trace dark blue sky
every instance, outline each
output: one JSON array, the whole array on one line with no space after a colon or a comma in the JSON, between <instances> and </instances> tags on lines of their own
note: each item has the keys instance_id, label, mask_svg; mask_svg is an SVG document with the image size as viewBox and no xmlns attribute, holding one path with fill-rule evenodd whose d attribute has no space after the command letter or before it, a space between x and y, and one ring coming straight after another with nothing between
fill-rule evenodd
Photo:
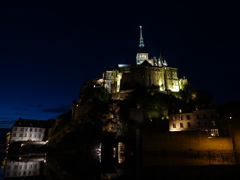
<instances>
[{"instance_id":1,"label":"dark blue sky","mask_svg":"<svg viewBox=\"0 0 240 180\"><path fill-rule=\"evenodd\" d=\"M70 110L72 101L77 100L80 88L84 80L101 77L103 71L116 68L118 63L126 63L131 64L135 63L135 56L137 52L139 37L139 25L143 25L143 36L146 47L151 57L161 54L165 57L169 65L179 69L179 77L185 75L193 87L209 91L213 95L215 103L223 103L240 99L238 88L239 78L239 43L240 37L239 6L232 1L205 1L179 1L155 2L143 1L136 3L131 3L127 1L101 1L97 2L89 1L70 1L50 3L14 3L8 4L0 3L0 127L10 127L19 118L47 120Z\"/></svg>"}]
</instances>

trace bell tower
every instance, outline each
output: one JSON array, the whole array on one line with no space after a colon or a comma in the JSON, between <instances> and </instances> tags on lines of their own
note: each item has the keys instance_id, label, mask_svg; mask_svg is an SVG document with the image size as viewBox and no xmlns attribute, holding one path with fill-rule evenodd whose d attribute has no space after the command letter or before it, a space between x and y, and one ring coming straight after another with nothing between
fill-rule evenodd
<instances>
[{"instance_id":1,"label":"bell tower","mask_svg":"<svg viewBox=\"0 0 240 180\"><path fill-rule=\"evenodd\" d=\"M139 47L138 52L136 56L136 61L137 65L143 64L142 63L146 60L148 60L148 54L145 49L144 47L145 47L142 34L142 26L140 26L140 36Z\"/></svg>"}]
</instances>

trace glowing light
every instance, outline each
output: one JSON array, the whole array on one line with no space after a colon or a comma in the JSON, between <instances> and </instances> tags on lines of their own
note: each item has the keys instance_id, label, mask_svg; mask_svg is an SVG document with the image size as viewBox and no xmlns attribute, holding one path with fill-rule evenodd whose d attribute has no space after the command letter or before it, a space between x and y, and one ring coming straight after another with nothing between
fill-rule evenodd
<instances>
[{"instance_id":1,"label":"glowing light","mask_svg":"<svg viewBox=\"0 0 240 180\"><path fill-rule=\"evenodd\" d=\"M99 160L100 163L101 161L101 144L100 142L99 146L96 147L95 150L97 156Z\"/></svg>"},{"instance_id":2,"label":"glowing light","mask_svg":"<svg viewBox=\"0 0 240 180\"><path fill-rule=\"evenodd\" d=\"M197 95L194 93L192 93L192 99L196 99Z\"/></svg>"},{"instance_id":3,"label":"glowing light","mask_svg":"<svg viewBox=\"0 0 240 180\"><path fill-rule=\"evenodd\" d=\"M115 146L113 149L113 158L116 158L116 152L117 150Z\"/></svg>"},{"instance_id":4,"label":"glowing light","mask_svg":"<svg viewBox=\"0 0 240 180\"><path fill-rule=\"evenodd\" d=\"M120 164L125 162L125 144L123 142L119 142L118 145L118 163Z\"/></svg>"}]
</instances>

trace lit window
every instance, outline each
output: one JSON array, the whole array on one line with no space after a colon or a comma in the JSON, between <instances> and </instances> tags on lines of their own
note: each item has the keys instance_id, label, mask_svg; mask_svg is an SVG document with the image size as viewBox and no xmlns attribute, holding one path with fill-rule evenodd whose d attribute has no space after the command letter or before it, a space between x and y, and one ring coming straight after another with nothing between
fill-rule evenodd
<instances>
[{"instance_id":1,"label":"lit window","mask_svg":"<svg viewBox=\"0 0 240 180\"><path fill-rule=\"evenodd\" d=\"M211 136L219 136L219 132L218 129L211 129Z\"/></svg>"},{"instance_id":2,"label":"lit window","mask_svg":"<svg viewBox=\"0 0 240 180\"><path fill-rule=\"evenodd\" d=\"M174 122L173 124L173 128L176 128L176 124Z\"/></svg>"},{"instance_id":3,"label":"lit window","mask_svg":"<svg viewBox=\"0 0 240 180\"><path fill-rule=\"evenodd\" d=\"M183 123L180 123L180 127L183 128Z\"/></svg>"}]
</instances>

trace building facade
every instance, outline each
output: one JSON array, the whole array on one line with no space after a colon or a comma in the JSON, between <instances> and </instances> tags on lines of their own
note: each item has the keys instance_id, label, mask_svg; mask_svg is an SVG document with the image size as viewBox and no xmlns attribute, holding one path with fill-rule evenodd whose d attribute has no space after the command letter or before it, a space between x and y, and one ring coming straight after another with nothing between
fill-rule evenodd
<instances>
[{"instance_id":1,"label":"building facade","mask_svg":"<svg viewBox=\"0 0 240 180\"><path fill-rule=\"evenodd\" d=\"M197 110L197 109L193 111L188 113L183 113L182 114L181 109L178 114L173 114L169 115L169 131L173 132L176 131L194 131L198 130L202 131L206 131L209 136L220 136L221 129L220 126L221 119L219 114L216 109Z\"/></svg>"},{"instance_id":2,"label":"building facade","mask_svg":"<svg viewBox=\"0 0 240 180\"><path fill-rule=\"evenodd\" d=\"M12 144L10 143L21 141L44 141L46 137L47 129L47 121L39 120L20 119L18 119L12 127L11 132L9 143Z\"/></svg>"}]
</instances>

